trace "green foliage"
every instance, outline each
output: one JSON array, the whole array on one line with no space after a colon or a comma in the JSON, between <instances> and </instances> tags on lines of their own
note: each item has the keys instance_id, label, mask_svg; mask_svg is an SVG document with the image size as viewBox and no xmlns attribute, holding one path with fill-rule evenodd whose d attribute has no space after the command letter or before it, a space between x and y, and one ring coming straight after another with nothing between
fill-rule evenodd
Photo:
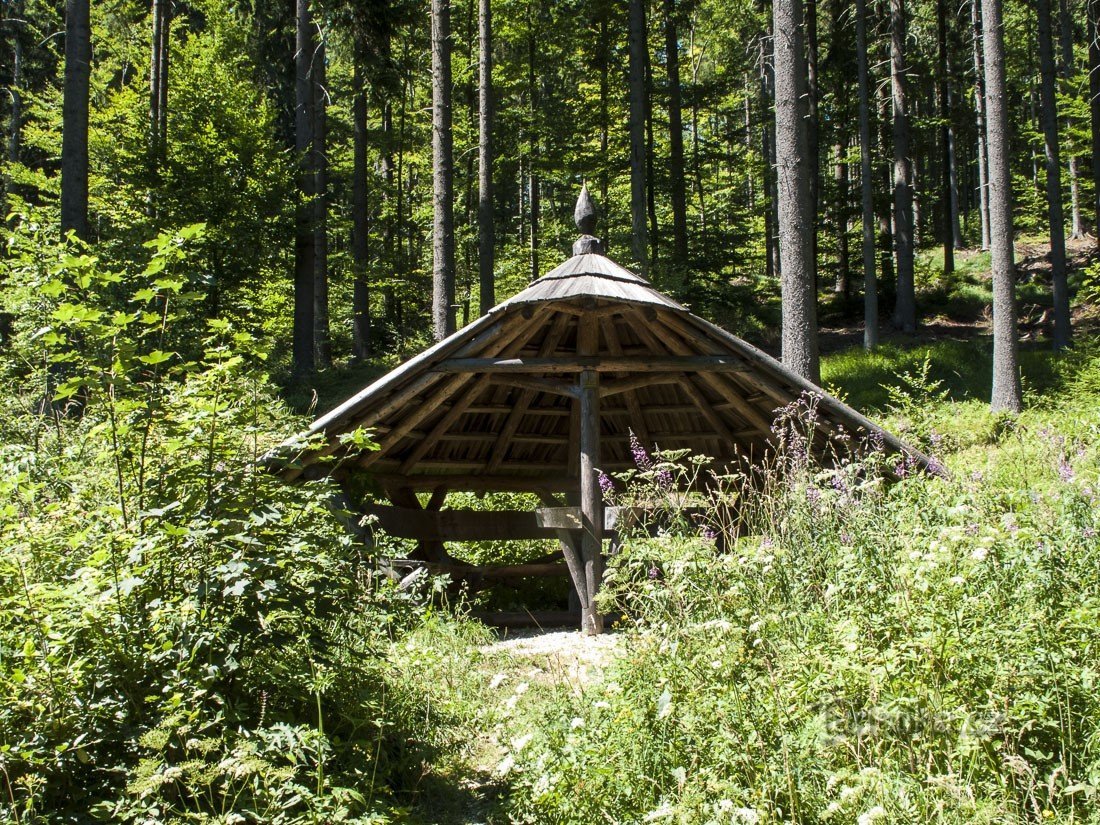
<instances>
[{"instance_id":1,"label":"green foliage","mask_svg":"<svg viewBox=\"0 0 1100 825\"><path fill-rule=\"evenodd\" d=\"M806 463L802 440L792 437L777 462L760 469L764 487L739 490L739 524L714 537L695 528L628 540L608 574L605 603L629 616L623 653L602 680L578 695L559 694L548 713L525 718L532 734L511 750L514 816L529 822L653 821L658 822L927 822L1094 821L1100 764L1093 651L1100 638L1100 548L1095 498L1100 465L1091 441L1020 429L1002 460L1013 473L955 471L952 479L914 476L885 489L856 457L834 469ZM799 414L803 425L813 428L812 404ZM1093 439L1100 428L1094 413L1086 426Z\"/></svg>"},{"instance_id":2,"label":"green foliage","mask_svg":"<svg viewBox=\"0 0 1100 825\"><path fill-rule=\"evenodd\" d=\"M386 705L387 682L402 683L385 658L392 641L416 621L418 606L374 578L368 560L329 508L332 491L327 483L287 485L261 465L273 432L297 429L264 373L264 349L227 320L199 321L192 316L188 248L203 238L201 225L159 236L149 244L145 266L111 271L81 248L59 249L43 241L30 221L11 246L4 307L16 320L4 372L3 413L0 417L0 597L0 819L21 823L100 820L122 822L381 822L392 803L393 778L409 771L406 753L432 744L416 705L416 684L406 685L402 707Z\"/></svg>"}]
</instances>

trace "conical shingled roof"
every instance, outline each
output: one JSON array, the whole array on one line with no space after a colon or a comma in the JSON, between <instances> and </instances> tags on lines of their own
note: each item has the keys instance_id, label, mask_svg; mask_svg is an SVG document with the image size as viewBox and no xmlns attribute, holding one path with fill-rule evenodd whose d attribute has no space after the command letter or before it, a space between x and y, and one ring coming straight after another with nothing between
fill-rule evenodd
<instances>
[{"instance_id":1,"label":"conical shingled roof","mask_svg":"<svg viewBox=\"0 0 1100 825\"><path fill-rule=\"evenodd\" d=\"M826 433L842 428L854 438L875 433L888 451L907 454L919 465L928 467L928 459L758 349L699 317L655 289L648 281L595 251L577 254L481 318L382 377L311 425L309 434L323 434L324 446L304 451L280 470L286 478L365 471L384 481L425 487L455 481L454 489L574 489L577 481L579 414L573 399L580 371L599 373L601 469L612 471L631 467L630 438L633 432L647 448L688 449L726 464L770 451L774 413L807 392L818 395L818 450L824 447ZM342 443L340 436L361 427L371 429L381 449L364 451ZM341 460L321 462L323 455Z\"/></svg>"}]
</instances>

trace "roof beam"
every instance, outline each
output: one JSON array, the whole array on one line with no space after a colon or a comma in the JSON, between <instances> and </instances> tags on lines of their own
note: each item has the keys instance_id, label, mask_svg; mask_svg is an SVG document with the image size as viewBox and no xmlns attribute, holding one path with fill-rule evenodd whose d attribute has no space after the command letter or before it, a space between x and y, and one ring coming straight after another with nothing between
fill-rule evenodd
<instances>
[{"instance_id":1,"label":"roof beam","mask_svg":"<svg viewBox=\"0 0 1100 825\"><path fill-rule=\"evenodd\" d=\"M579 356L561 358L537 357L503 358L457 358L444 360L431 368L434 372L451 373L481 373L510 374L514 373L571 374L585 371L642 373L665 372L744 372L750 369L744 359L734 355L696 355L655 357L647 356Z\"/></svg>"}]
</instances>

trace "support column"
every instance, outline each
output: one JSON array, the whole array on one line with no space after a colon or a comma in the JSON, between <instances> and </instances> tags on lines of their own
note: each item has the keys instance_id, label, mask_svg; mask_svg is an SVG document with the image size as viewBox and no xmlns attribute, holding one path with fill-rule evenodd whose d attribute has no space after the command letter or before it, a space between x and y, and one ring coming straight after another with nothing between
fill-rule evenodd
<instances>
[{"instance_id":1,"label":"support column","mask_svg":"<svg viewBox=\"0 0 1100 825\"><path fill-rule=\"evenodd\" d=\"M602 580L603 566L602 548L604 531L602 493L599 487L597 465L600 453L599 408L599 374L593 370L584 370L580 376L579 396L580 416L580 450L579 471L582 523L581 547L587 590L587 605L582 598L582 629L589 634L600 634L603 629L603 619L596 609L595 598Z\"/></svg>"}]
</instances>

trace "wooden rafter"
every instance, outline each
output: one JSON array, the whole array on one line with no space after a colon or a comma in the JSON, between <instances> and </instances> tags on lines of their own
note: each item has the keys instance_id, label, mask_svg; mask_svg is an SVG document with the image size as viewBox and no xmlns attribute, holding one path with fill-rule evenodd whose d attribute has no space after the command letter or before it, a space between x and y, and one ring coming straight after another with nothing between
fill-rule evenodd
<instances>
[{"instance_id":1,"label":"wooden rafter","mask_svg":"<svg viewBox=\"0 0 1100 825\"><path fill-rule=\"evenodd\" d=\"M531 403L538 395L536 390L528 388L522 392L508 416L493 447L487 466L487 472L492 473L498 469L506 454L511 438L516 432ZM570 316L560 313L548 331L539 349L539 357L544 358L551 355L557 349L569 326Z\"/></svg>"}]
</instances>

